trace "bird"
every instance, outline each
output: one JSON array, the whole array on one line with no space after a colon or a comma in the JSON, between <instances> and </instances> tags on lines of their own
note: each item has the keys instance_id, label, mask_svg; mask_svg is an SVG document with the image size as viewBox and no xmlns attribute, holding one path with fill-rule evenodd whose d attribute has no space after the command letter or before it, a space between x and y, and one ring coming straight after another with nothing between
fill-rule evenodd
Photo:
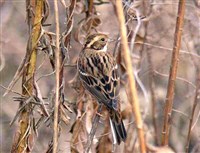
<instances>
[{"instance_id":1,"label":"bird","mask_svg":"<svg viewBox=\"0 0 200 153\"><path fill-rule=\"evenodd\" d=\"M108 43L110 39L109 39L108 35L101 33L97 33L91 34L86 38L85 44L82 50L79 55L77 62L77 66L79 77L84 88L96 99L99 104L103 104L109 112L109 117L112 135L113 135L113 144L117 144L119 145L122 141L125 142L127 135L125 127L122 118L120 110L119 99L120 80L118 66L115 59L107 50Z\"/></svg>"}]
</instances>

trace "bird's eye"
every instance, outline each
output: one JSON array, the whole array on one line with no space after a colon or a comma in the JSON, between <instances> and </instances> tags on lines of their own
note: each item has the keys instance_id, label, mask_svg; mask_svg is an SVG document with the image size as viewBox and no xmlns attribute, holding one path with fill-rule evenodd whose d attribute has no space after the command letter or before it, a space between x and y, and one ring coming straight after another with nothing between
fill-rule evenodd
<instances>
[{"instance_id":1,"label":"bird's eye","mask_svg":"<svg viewBox=\"0 0 200 153\"><path fill-rule=\"evenodd\" d=\"M101 41L105 41L105 38L101 38Z\"/></svg>"}]
</instances>

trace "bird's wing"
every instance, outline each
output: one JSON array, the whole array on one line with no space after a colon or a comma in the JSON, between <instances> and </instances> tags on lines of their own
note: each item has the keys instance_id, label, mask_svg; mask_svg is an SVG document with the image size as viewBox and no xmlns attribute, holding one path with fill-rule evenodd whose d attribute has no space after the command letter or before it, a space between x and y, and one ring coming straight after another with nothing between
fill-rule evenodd
<instances>
[{"instance_id":1,"label":"bird's wing","mask_svg":"<svg viewBox=\"0 0 200 153\"><path fill-rule=\"evenodd\" d=\"M109 54L105 52L96 52L98 53L93 53L88 55L80 56L78 63L79 75L82 82L85 87L92 95L96 97L99 102L103 102L106 106L112 109L116 109L117 107L117 102L116 98L118 97L119 92L120 80L118 74L118 67L113 57Z\"/></svg>"}]
</instances>

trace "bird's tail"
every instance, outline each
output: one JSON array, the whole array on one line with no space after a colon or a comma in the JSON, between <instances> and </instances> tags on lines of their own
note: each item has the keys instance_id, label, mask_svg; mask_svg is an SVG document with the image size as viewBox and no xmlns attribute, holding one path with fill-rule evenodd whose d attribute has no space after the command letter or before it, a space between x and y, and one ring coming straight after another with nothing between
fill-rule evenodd
<instances>
[{"instance_id":1,"label":"bird's tail","mask_svg":"<svg viewBox=\"0 0 200 153\"><path fill-rule=\"evenodd\" d=\"M126 142L125 141L127 137L126 129L125 128L120 114L118 114L120 113L114 110L113 109L111 113L110 111L110 121L111 129L114 141L114 144L118 143L119 145L121 142L122 141Z\"/></svg>"}]
</instances>

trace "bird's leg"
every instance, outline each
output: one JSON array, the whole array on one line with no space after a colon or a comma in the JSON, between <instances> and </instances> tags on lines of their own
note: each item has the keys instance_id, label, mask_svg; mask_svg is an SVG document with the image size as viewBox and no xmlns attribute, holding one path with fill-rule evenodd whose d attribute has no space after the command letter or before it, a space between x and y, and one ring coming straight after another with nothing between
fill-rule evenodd
<instances>
[{"instance_id":1,"label":"bird's leg","mask_svg":"<svg viewBox=\"0 0 200 153\"><path fill-rule=\"evenodd\" d=\"M97 128L101 115L99 115L102 110L103 104L99 104L97 111L97 113L96 113L93 121L92 128L89 135L89 140L88 138L87 143L85 149L85 153L88 153L91 147L92 142Z\"/></svg>"}]
</instances>

